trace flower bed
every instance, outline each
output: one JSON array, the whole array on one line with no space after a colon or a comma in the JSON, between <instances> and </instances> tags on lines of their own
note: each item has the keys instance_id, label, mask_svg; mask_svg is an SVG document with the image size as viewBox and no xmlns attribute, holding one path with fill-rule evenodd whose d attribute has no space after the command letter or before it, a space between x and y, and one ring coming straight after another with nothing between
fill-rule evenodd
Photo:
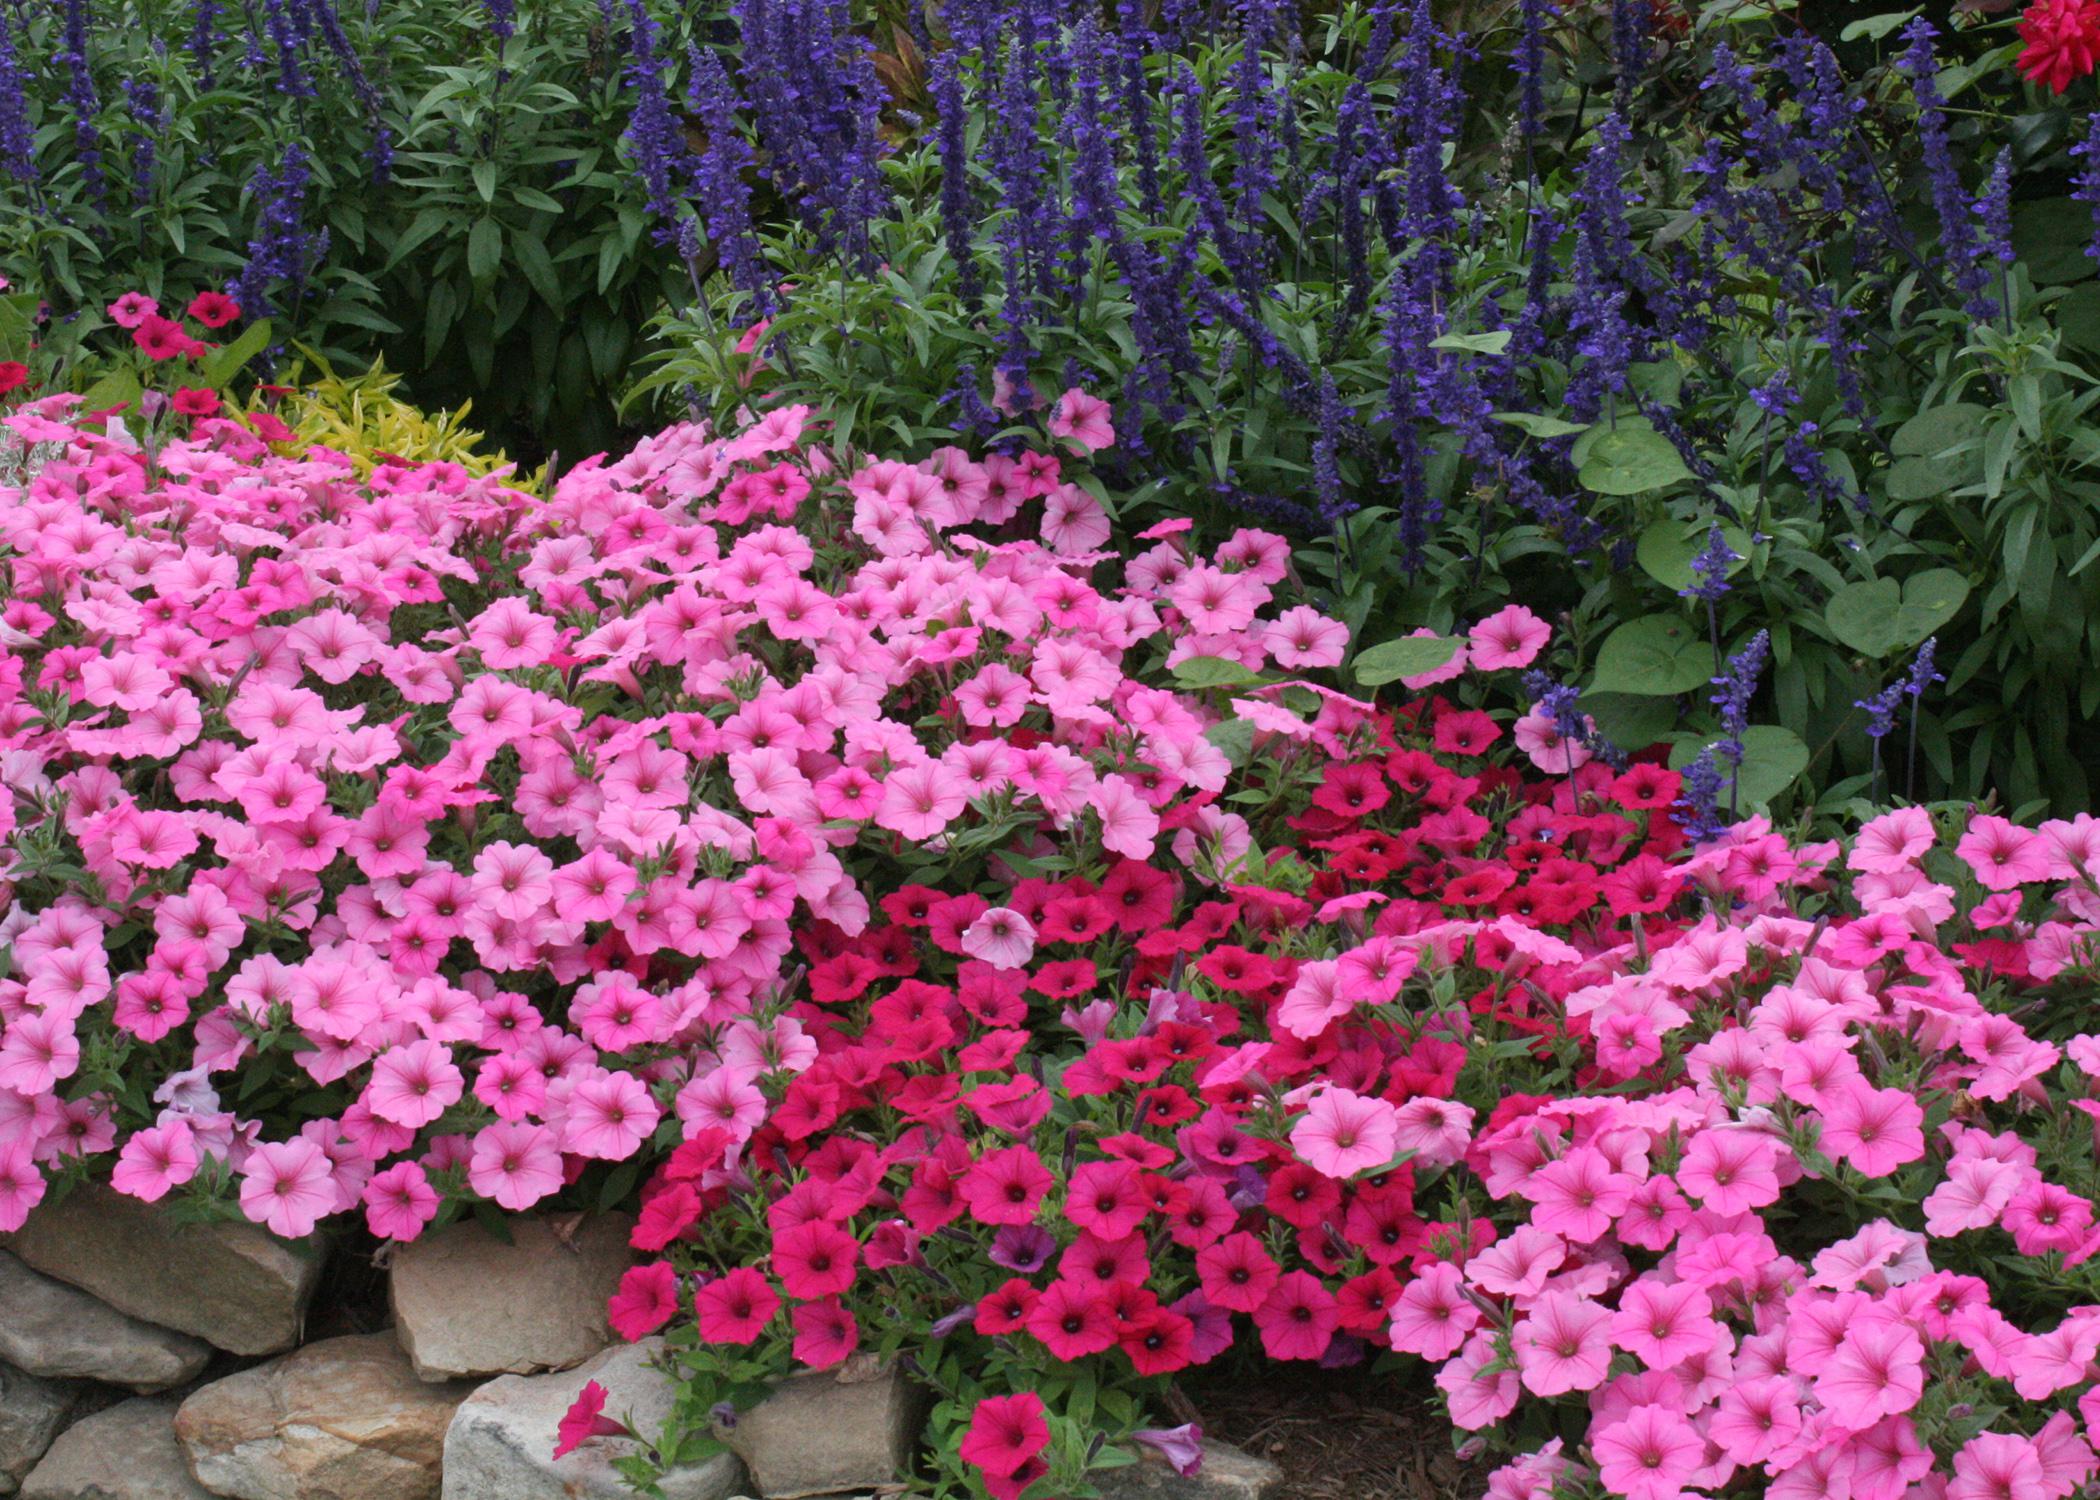
<instances>
[{"instance_id":1,"label":"flower bed","mask_svg":"<svg viewBox=\"0 0 2100 1500\"><path fill-rule=\"evenodd\" d=\"M2099 905L2093 825L1897 810L1843 842L1800 843L1752 819L1694 847L1673 815L1680 779L1649 758L1613 765L1511 680L1551 648L1546 624L1516 606L1406 657L1400 697L1370 702L1332 687L1349 633L1295 599L1287 547L1251 529L1204 555L1171 522L1110 553L1111 519L1050 450L897 464L831 447L819 413L781 409L729 435L685 425L569 472L545 501L449 464L354 466L322 448L284 457L232 418L184 416L126 437L49 398L6 419L16 438L57 452L0 502L11 579L4 678L12 974L0 988L0 1230L81 1178L299 1237L335 1216L403 1242L463 1215L635 1205L640 1251L609 1311L625 1337L663 1333L687 1397L630 1463L636 1478L705 1453L710 1407L859 1353L902 1359L933 1392L928 1473L945 1494L1081 1495L1147 1447L1192 1468L1201 1435L1161 1420L1173 1375L1216 1359L1429 1361L1457 1429L1526 1451L1493 1486L1512 1498L1579 1481L1643 1500L1735 1483L1786 1494L2057 1499L2088 1476L2092 1120L2075 997ZM1114 438L1077 392L1058 417L1068 449ZM564 1446L620 1426L586 1386Z\"/></svg>"}]
</instances>

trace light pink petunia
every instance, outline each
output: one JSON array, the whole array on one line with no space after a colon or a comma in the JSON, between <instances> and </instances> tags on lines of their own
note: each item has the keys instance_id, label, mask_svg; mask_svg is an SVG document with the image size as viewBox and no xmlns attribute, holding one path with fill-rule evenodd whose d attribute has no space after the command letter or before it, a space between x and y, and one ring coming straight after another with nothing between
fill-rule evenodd
<instances>
[{"instance_id":1,"label":"light pink petunia","mask_svg":"<svg viewBox=\"0 0 2100 1500\"><path fill-rule=\"evenodd\" d=\"M1471 665L1485 671L1517 669L1530 666L1551 637L1551 626L1524 606L1511 604L1478 622L1467 633L1467 654Z\"/></svg>"},{"instance_id":2,"label":"light pink petunia","mask_svg":"<svg viewBox=\"0 0 2100 1500\"><path fill-rule=\"evenodd\" d=\"M1117 439L1108 403L1075 387L1063 392L1047 427L1053 436L1067 439L1084 450L1096 451L1112 447Z\"/></svg>"},{"instance_id":3,"label":"light pink petunia","mask_svg":"<svg viewBox=\"0 0 2100 1500\"><path fill-rule=\"evenodd\" d=\"M1996 815L1982 814L1973 818L1956 846L1956 854L1967 863L1980 884L1993 891L2013 890L2022 885L2054 878L2059 864L2046 841L2033 832Z\"/></svg>"},{"instance_id":4,"label":"light pink petunia","mask_svg":"<svg viewBox=\"0 0 2100 1500\"><path fill-rule=\"evenodd\" d=\"M446 1046L424 1038L385 1050L372 1064L372 1076L364 1097L374 1116L413 1129L432 1123L461 1097L465 1083Z\"/></svg>"},{"instance_id":5,"label":"light pink petunia","mask_svg":"<svg viewBox=\"0 0 2100 1500\"><path fill-rule=\"evenodd\" d=\"M1850 1322L1831 1356L1822 1363L1814 1378L1815 1397L1841 1422L1858 1431L1886 1416L1902 1414L1914 1407L1922 1394L1924 1346L1917 1333L1906 1323L1890 1315L1857 1318Z\"/></svg>"},{"instance_id":6,"label":"light pink petunia","mask_svg":"<svg viewBox=\"0 0 2100 1500\"><path fill-rule=\"evenodd\" d=\"M499 1123L485 1127L474 1136L468 1170L468 1181L474 1192L514 1212L520 1212L561 1188L563 1178L558 1141L552 1128L520 1121Z\"/></svg>"},{"instance_id":7,"label":"light pink petunia","mask_svg":"<svg viewBox=\"0 0 2100 1500\"><path fill-rule=\"evenodd\" d=\"M1610 1311L1589 1299L1566 1292L1549 1291L1534 1301L1515 1327L1511 1339L1524 1388L1544 1398L1593 1389L1604 1382L1611 1364Z\"/></svg>"},{"instance_id":8,"label":"light pink petunia","mask_svg":"<svg viewBox=\"0 0 2100 1500\"><path fill-rule=\"evenodd\" d=\"M1635 1406L1616 1422L1600 1425L1592 1432L1591 1447L1598 1464L1598 1479L1609 1492L1635 1500L1677 1500L1704 1462L1705 1441L1684 1416L1666 1405L1649 1403Z\"/></svg>"},{"instance_id":9,"label":"light pink petunia","mask_svg":"<svg viewBox=\"0 0 2100 1500\"><path fill-rule=\"evenodd\" d=\"M301 1239L312 1233L319 1219L333 1213L338 1205L333 1163L319 1145L302 1137L288 1142L259 1145L249 1152L241 1171L240 1206L250 1221L261 1224L284 1239Z\"/></svg>"},{"instance_id":10,"label":"light pink petunia","mask_svg":"<svg viewBox=\"0 0 2100 1500\"><path fill-rule=\"evenodd\" d=\"M1397 1130L1395 1107L1383 1099L1363 1096L1345 1088L1329 1087L1316 1096L1291 1131L1291 1144L1301 1159L1328 1178L1345 1179L1387 1165L1395 1155Z\"/></svg>"},{"instance_id":11,"label":"light pink petunia","mask_svg":"<svg viewBox=\"0 0 2100 1500\"><path fill-rule=\"evenodd\" d=\"M1817 1113L1822 1125L1818 1144L1824 1155L1853 1168L1867 1177L1881 1177L1924 1155L1923 1110L1909 1094L1896 1089L1877 1089L1861 1080L1853 1080L1827 1097Z\"/></svg>"},{"instance_id":12,"label":"light pink petunia","mask_svg":"<svg viewBox=\"0 0 2100 1500\"><path fill-rule=\"evenodd\" d=\"M200 1162L191 1125L179 1116L168 1119L166 1123L137 1131L123 1144L110 1184L119 1192L146 1202L155 1202L196 1175Z\"/></svg>"},{"instance_id":13,"label":"light pink petunia","mask_svg":"<svg viewBox=\"0 0 2100 1500\"><path fill-rule=\"evenodd\" d=\"M963 932L960 940L964 952L1001 970L1019 969L1026 966L1034 951L1036 939L1035 929L1021 913L1006 907L991 907L980 914Z\"/></svg>"},{"instance_id":14,"label":"light pink petunia","mask_svg":"<svg viewBox=\"0 0 2100 1500\"><path fill-rule=\"evenodd\" d=\"M1666 1283L1643 1278L1625 1290L1610 1325L1610 1340L1654 1370L1668 1369L1711 1347L1720 1328L1713 1318L1711 1300L1703 1289L1683 1282Z\"/></svg>"}]
</instances>

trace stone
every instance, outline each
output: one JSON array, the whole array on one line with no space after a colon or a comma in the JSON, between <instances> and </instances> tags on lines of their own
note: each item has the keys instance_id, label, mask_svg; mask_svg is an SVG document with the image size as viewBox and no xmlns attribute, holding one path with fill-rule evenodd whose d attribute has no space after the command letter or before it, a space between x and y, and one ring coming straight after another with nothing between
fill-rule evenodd
<instances>
[{"instance_id":1,"label":"stone","mask_svg":"<svg viewBox=\"0 0 2100 1500\"><path fill-rule=\"evenodd\" d=\"M80 1394L77 1387L68 1383L46 1380L0 1363L0 1495L11 1495L56 1439L75 1409Z\"/></svg>"},{"instance_id":2,"label":"stone","mask_svg":"<svg viewBox=\"0 0 2100 1500\"><path fill-rule=\"evenodd\" d=\"M321 1266L323 1247L318 1239L295 1247L246 1222L182 1224L160 1207L129 1198L101 1184L83 1184L56 1202L47 1199L15 1234L0 1239L0 1245L36 1271L83 1289L110 1306L143 1321L199 1337L218 1348L240 1355L269 1355L296 1346Z\"/></svg>"},{"instance_id":3,"label":"stone","mask_svg":"<svg viewBox=\"0 0 2100 1500\"><path fill-rule=\"evenodd\" d=\"M1140 1446L1143 1457L1139 1464L1089 1475L1104 1500L1280 1500L1283 1494L1283 1473L1276 1464L1224 1443L1207 1439L1202 1443L1204 1460L1196 1476L1185 1478L1177 1474L1156 1451Z\"/></svg>"},{"instance_id":4,"label":"stone","mask_svg":"<svg viewBox=\"0 0 2100 1500\"><path fill-rule=\"evenodd\" d=\"M238 1500L438 1500L444 1434L459 1404L472 1392L468 1383L432 1384L418 1378L389 1333L327 1339L205 1386L181 1403L173 1428L198 1482L215 1494Z\"/></svg>"},{"instance_id":5,"label":"stone","mask_svg":"<svg viewBox=\"0 0 2100 1500\"><path fill-rule=\"evenodd\" d=\"M484 1384L460 1406L445 1437L442 1500L632 1500L633 1494L612 1464L617 1457L637 1451L631 1440L594 1437L560 1460L552 1459L558 1425L586 1384L595 1379L608 1393L606 1415L628 1420L640 1433L655 1434L670 1414L677 1396L672 1378L651 1364L664 1347L661 1337L610 1347L572 1370L533 1376L507 1375ZM725 1500L745 1484L744 1467L734 1456L723 1452L701 1463L672 1471L662 1483L665 1500Z\"/></svg>"},{"instance_id":6,"label":"stone","mask_svg":"<svg viewBox=\"0 0 2100 1500\"><path fill-rule=\"evenodd\" d=\"M210 1346L199 1339L129 1317L83 1291L29 1269L13 1256L0 1250L0 1359L29 1373L49 1378L91 1379L149 1394L179 1385L200 1373L213 1355Z\"/></svg>"},{"instance_id":7,"label":"stone","mask_svg":"<svg viewBox=\"0 0 2100 1500\"><path fill-rule=\"evenodd\" d=\"M908 1475L923 1421L922 1393L893 1365L884 1369L865 1355L848 1361L838 1372L813 1373L782 1380L762 1402L738 1414L733 1427L718 1427L717 1434L745 1463L757 1494L767 1500L856 1493L897 1483Z\"/></svg>"},{"instance_id":8,"label":"stone","mask_svg":"<svg viewBox=\"0 0 2100 1500\"><path fill-rule=\"evenodd\" d=\"M129 1399L85 1418L65 1430L22 1484L19 1500L212 1500L211 1494L195 1481L174 1433L173 1420L179 1403L172 1397Z\"/></svg>"},{"instance_id":9,"label":"stone","mask_svg":"<svg viewBox=\"0 0 2100 1500\"><path fill-rule=\"evenodd\" d=\"M634 1221L626 1215L600 1215L579 1221L530 1218L510 1220L512 1242L506 1245L475 1221L467 1220L397 1248L392 1259L389 1287L398 1338L419 1376L430 1381L569 1369L592 1356L613 1341L606 1320L607 1302L635 1257L627 1242Z\"/></svg>"}]
</instances>

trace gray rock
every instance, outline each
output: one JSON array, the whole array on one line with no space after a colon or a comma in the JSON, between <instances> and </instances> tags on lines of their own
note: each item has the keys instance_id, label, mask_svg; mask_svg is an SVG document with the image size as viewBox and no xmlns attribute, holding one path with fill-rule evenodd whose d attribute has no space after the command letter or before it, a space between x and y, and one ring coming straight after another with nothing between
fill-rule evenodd
<instances>
[{"instance_id":1,"label":"gray rock","mask_svg":"<svg viewBox=\"0 0 2100 1500\"><path fill-rule=\"evenodd\" d=\"M474 1221L465 1221L398 1248L392 1262L389 1285L397 1336L419 1376L429 1381L570 1369L611 1343L605 1305L635 1257L626 1243L634 1221L625 1215L602 1215L575 1223L534 1218L511 1220L512 1244L500 1242Z\"/></svg>"},{"instance_id":2,"label":"gray rock","mask_svg":"<svg viewBox=\"0 0 2100 1500\"><path fill-rule=\"evenodd\" d=\"M82 1289L131 1317L196 1336L228 1352L246 1355L272 1354L296 1345L321 1264L323 1244L317 1240L295 1248L248 1223L179 1224L159 1206L142 1203L99 1184L85 1184L55 1202L47 1199L18 1231L0 1243L33 1269Z\"/></svg>"},{"instance_id":3,"label":"gray rock","mask_svg":"<svg viewBox=\"0 0 2100 1500\"><path fill-rule=\"evenodd\" d=\"M1222 1442L1204 1440L1204 1461L1195 1477L1181 1478L1154 1450L1144 1449L1141 1463L1090 1476L1104 1500L1282 1500L1283 1473L1275 1464Z\"/></svg>"},{"instance_id":4,"label":"gray rock","mask_svg":"<svg viewBox=\"0 0 2100 1500\"><path fill-rule=\"evenodd\" d=\"M212 1495L195 1481L174 1435L173 1420L178 1404L173 1398L134 1398L85 1418L65 1430L22 1484L19 1500L213 1500Z\"/></svg>"},{"instance_id":5,"label":"gray rock","mask_svg":"<svg viewBox=\"0 0 2100 1500\"><path fill-rule=\"evenodd\" d=\"M837 1373L812 1373L783 1380L761 1403L739 1414L733 1428L718 1429L718 1436L745 1462L757 1493L767 1500L854 1493L893 1484L907 1476L923 1422L922 1394L893 1366L883 1370L865 1355L848 1361Z\"/></svg>"},{"instance_id":6,"label":"gray rock","mask_svg":"<svg viewBox=\"0 0 2100 1500\"><path fill-rule=\"evenodd\" d=\"M419 1380L391 1335L383 1333L325 1340L201 1388L180 1405L173 1429L199 1482L215 1494L241 1500L438 1500L444 1434L458 1406L472 1391L465 1382L440 1385Z\"/></svg>"},{"instance_id":7,"label":"gray rock","mask_svg":"<svg viewBox=\"0 0 2100 1500\"><path fill-rule=\"evenodd\" d=\"M211 1346L198 1339L129 1317L82 1291L29 1269L11 1254L0 1253L0 1360L43 1377L92 1379L149 1394L181 1384L200 1373L211 1357Z\"/></svg>"},{"instance_id":8,"label":"gray rock","mask_svg":"<svg viewBox=\"0 0 2100 1500\"><path fill-rule=\"evenodd\" d=\"M0 1363L0 1495L12 1494L57 1438L78 1404L79 1388L69 1383L45 1380Z\"/></svg>"},{"instance_id":9,"label":"gray rock","mask_svg":"<svg viewBox=\"0 0 2100 1500\"><path fill-rule=\"evenodd\" d=\"M442 1500L632 1500L632 1493L613 1466L614 1458L636 1451L633 1442L617 1438L592 1438L558 1461L552 1457L558 1425L586 1384L595 1379L608 1393L606 1414L627 1420L645 1435L658 1433L673 1407L677 1391L670 1377L650 1364L664 1346L659 1337L636 1344L614 1346L568 1371L534 1376L507 1375L484 1384L460 1406L445 1437ZM726 1500L746 1482L743 1466L733 1455L721 1454L700 1464L675 1470L662 1482L666 1500Z\"/></svg>"}]
</instances>

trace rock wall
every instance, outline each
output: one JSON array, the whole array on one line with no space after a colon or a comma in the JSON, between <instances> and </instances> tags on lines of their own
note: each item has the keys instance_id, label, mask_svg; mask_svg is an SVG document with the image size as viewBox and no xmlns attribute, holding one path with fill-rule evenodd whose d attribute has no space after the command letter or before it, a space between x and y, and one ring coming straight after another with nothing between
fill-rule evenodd
<instances>
[{"instance_id":1,"label":"rock wall","mask_svg":"<svg viewBox=\"0 0 2100 1500\"><path fill-rule=\"evenodd\" d=\"M607 1411L650 1433L671 1414L676 1388L655 1362L663 1340L618 1344L605 1324L606 1303L631 1261L623 1216L521 1218L502 1239L469 1221L395 1249L388 1273L391 1328L304 1341L326 1241L291 1246L248 1224L182 1225L161 1209L91 1186L40 1208L16 1235L0 1237L0 1495L45 1500L630 1500L615 1463L633 1444L601 1437L556 1462L557 1425L588 1381L608 1391ZM720 1435L731 1451L673 1473L664 1484L665 1500L735 1500L907 1494L924 1401L897 1372L853 1360L842 1373L795 1377ZM1119 1493L1175 1500L1276 1500L1282 1489L1274 1467L1222 1448L1204 1480L1184 1481L1156 1463L1118 1473Z\"/></svg>"}]
</instances>

